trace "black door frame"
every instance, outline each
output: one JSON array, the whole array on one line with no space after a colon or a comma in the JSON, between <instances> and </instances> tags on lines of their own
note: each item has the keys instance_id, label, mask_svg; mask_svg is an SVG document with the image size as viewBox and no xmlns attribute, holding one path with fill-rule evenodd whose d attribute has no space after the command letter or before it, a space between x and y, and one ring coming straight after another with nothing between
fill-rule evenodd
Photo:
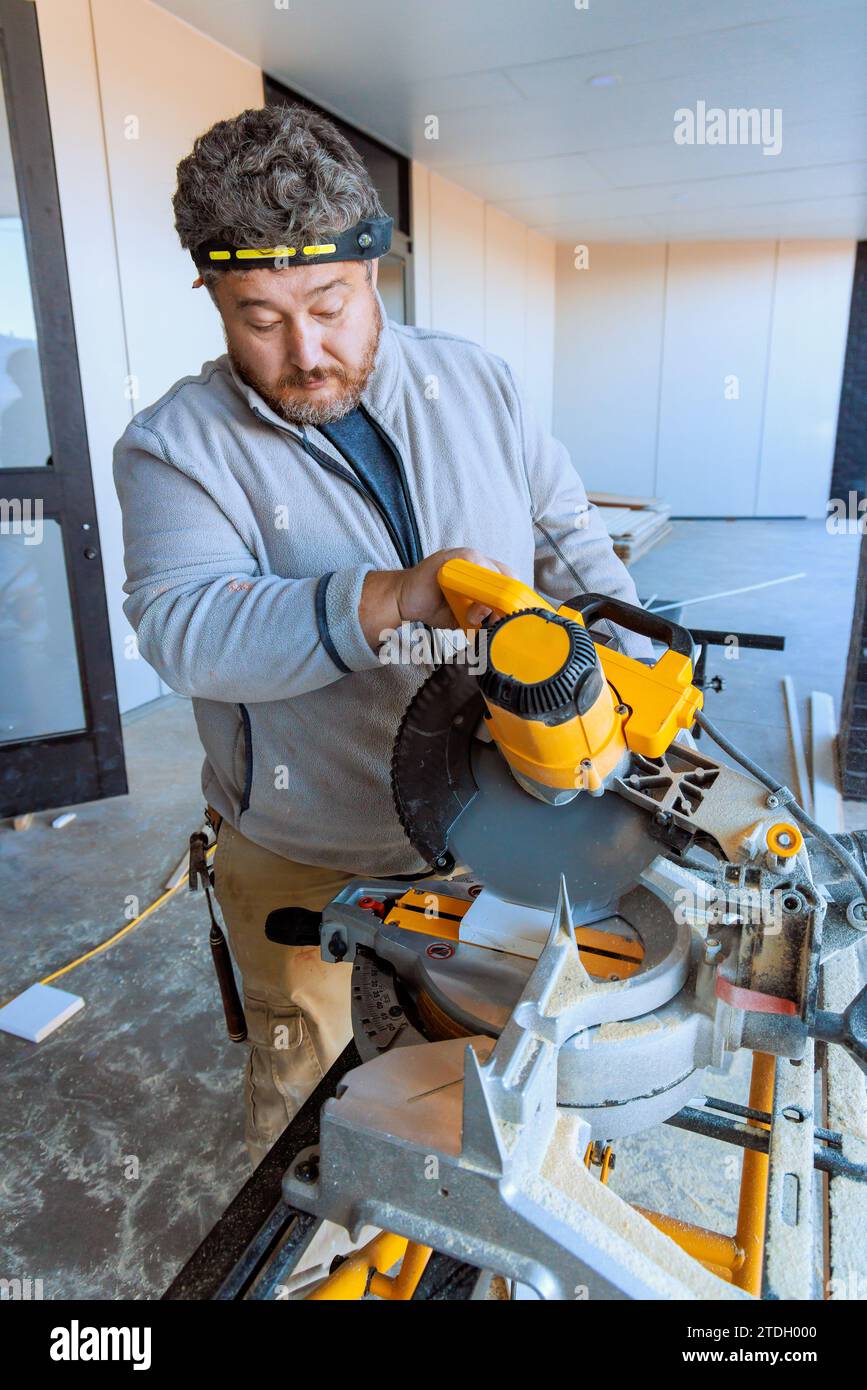
<instances>
[{"instance_id":1,"label":"black door frame","mask_svg":"<svg viewBox=\"0 0 867 1390\"><path fill-rule=\"evenodd\" d=\"M30 276L46 413L52 453L47 468L0 469L0 489L5 497L42 502L43 517L60 523L72 611L86 725L83 731L0 745L0 817L126 793L127 785L99 538L50 125L35 4L30 0L0 0L0 67Z\"/></svg>"}]
</instances>

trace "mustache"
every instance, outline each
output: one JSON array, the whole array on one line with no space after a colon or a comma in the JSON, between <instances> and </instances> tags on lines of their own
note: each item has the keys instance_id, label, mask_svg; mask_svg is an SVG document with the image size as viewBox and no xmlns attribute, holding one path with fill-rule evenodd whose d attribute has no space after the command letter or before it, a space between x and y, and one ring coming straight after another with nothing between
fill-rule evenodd
<instances>
[{"instance_id":1,"label":"mustache","mask_svg":"<svg viewBox=\"0 0 867 1390\"><path fill-rule=\"evenodd\" d=\"M343 368L326 369L318 367L308 372L294 371L283 375L276 384L277 392L299 388L314 383L325 382L331 380L342 385L347 384L350 378L348 373Z\"/></svg>"}]
</instances>

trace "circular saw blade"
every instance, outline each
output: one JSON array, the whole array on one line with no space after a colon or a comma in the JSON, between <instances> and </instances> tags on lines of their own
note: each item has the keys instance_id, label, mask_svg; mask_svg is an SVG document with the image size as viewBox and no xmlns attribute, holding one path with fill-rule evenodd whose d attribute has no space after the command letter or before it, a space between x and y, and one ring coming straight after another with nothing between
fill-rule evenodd
<instances>
[{"instance_id":1,"label":"circular saw blade","mask_svg":"<svg viewBox=\"0 0 867 1390\"><path fill-rule=\"evenodd\" d=\"M392 754L391 781L394 802L405 833L416 851L432 864L447 851L448 830L477 791L470 764L470 747L475 729L487 708L476 682L461 665L443 664L427 678L408 705L398 730Z\"/></svg>"},{"instance_id":2,"label":"circular saw blade","mask_svg":"<svg viewBox=\"0 0 867 1390\"><path fill-rule=\"evenodd\" d=\"M564 873L573 910L581 912L606 907L635 885L640 874L660 850L646 813L609 790L600 798L581 793L566 805L553 806L536 799L519 786L495 744L473 736L486 707L475 679L464 668L449 663L438 668L419 689L403 717L395 743L392 760L392 789L400 821L413 847L432 864L445 852L467 867L498 896L512 902L554 910L558 896L560 875Z\"/></svg>"}]
</instances>

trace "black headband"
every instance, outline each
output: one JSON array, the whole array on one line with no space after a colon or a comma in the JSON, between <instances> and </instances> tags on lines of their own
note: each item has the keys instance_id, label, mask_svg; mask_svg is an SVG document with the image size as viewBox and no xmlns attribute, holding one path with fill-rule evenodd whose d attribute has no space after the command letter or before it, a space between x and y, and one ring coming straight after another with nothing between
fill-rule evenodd
<instances>
[{"instance_id":1,"label":"black headband","mask_svg":"<svg viewBox=\"0 0 867 1390\"><path fill-rule=\"evenodd\" d=\"M209 242L201 244L190 253L199 271L211 268L251 269L260 266L284 268L311 263L316 264L325 262L376 259L386 254L390 248L393 218L362 219L353 226L340 234L327 234L314 244L304 245L282 245L264 248L235 246L227 243Z\"/></svg>"}]
</instances>

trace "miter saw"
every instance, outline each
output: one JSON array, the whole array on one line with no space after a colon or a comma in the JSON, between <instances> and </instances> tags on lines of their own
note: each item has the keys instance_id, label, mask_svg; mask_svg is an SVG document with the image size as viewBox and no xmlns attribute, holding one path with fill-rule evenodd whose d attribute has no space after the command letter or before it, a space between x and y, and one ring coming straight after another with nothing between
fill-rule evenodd
<instances>
[{"instance_id":1,"label":"miter saw","mask_svg":"<svg viewBox=\"0 0 867 1390\"><path fill-rule=\"evenodd\" d=\"M867 1001L864 990L840 1012L818 1008L822 964L863 942L867 918L865 837L828 834L797 805L790 791L735 750L703 715L690 632L665 618L603 595L585 594L558 608L514 579L455 558L442 567L440 583L460 628L484 648L482 666L444 663L420 686L397 731L392 764L394 802L409 841L433 868L424 880L354 880L316 918L291 907L268 918L268 937L291 944L318 939L323 960L351 962L354 1037L360 1060L322 1107L315 1140L296 1152L282 1184L290 1208L354 1232L372 1224L388 1234L332 1274L315 1296L414 1288L432 1250L465 1268L555 1298L805 1296L791 1257L799 1239L806 1269L812 1268L810 1181L814 1164L863 1182L867 1175L811 1122L814 1039L833 1042L867 1070ZM724 1138L745 1148L738 1230L726 1236L631 1207L605 1185L612 1141L665 1121ZM740 1047L754 1053L750 1105L700 1113L693 1101L706 1068L723 1068ZM625 656L590 626L613 623L661 642L665 649L651 665ZM744 770L700 753L688 734L697 722ZM797 1160L782 1116L795 1110L808 1121ZM483 626L472 631L466 617L472 604L491 610ZM385 1273L399 1248L405 1264L395 1283ZM792 1212L792 1173L806 1186Z\"/></svg>"}]
</instances>

